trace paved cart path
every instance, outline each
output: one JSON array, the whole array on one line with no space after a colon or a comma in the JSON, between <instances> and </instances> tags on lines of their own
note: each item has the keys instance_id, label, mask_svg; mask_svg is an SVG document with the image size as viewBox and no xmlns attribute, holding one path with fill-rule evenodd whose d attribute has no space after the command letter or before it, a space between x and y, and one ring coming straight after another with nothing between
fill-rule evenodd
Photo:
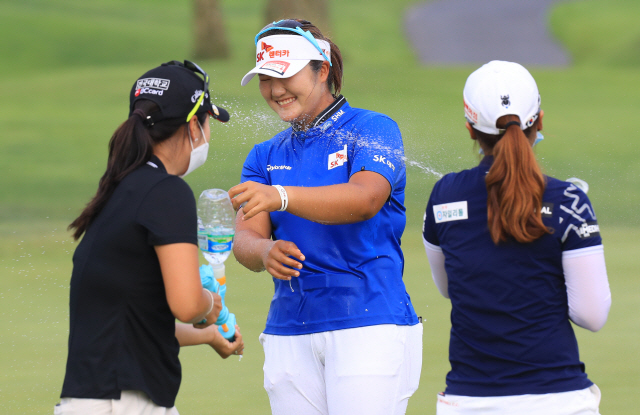
<instances>
[{"instance_id":1,"label":"paved cart path","mask_svg":"<svg viewBox=\"0 0 640 415\"><path fill-rule=\"evenodd\" d=\"M551 6L562 0L437 0L432 2L415 5L406 12L404 20L406 34L421 61L426 64L446 65L451 64L480 64L496 59L513 61L526 65L553 66L566 66L571 62L568 53L548 32L548 17Z\"/></svg>"}]
</instances>

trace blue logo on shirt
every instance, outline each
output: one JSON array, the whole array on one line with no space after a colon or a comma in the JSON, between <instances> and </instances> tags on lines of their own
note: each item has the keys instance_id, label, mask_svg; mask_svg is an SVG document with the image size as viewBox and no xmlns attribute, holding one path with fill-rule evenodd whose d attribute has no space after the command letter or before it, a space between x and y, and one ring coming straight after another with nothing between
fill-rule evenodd
<instances>
[{"instance_id":1,"label":"blue logo on shirt","mask_svg":"<svg viewBox=\"0 0 640 415\"><path fill-rule=\"evenodd\" d=\"M332 121L326 121L321 127L321 129L323 133L334 124L333 123Z\"/></svg>"}]
</instances>

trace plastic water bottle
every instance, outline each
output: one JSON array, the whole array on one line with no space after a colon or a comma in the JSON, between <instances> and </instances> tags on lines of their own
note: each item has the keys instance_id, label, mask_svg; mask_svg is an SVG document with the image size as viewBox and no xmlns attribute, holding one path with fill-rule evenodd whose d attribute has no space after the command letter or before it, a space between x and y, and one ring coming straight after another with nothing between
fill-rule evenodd
<instances>
[{"instance_id":1,"label":"plastic water bottle","mask_svg":"<svg viewBox=\"0 0 640 415\"><path fill-rule=\"evenodd\" d=\"M202 192L199 198L198 205L198 245L205 258L212 266L216 265L223 264L230 254L232 249L233 240L235 233L235 213L227 192L220 189L209 189Z\"/></svg>"},{"instance_id":2,"label":"plastic water bottle","mask_svg":"<svg viewBox=\"0 0 640 415\"><path fill-rule=\"evenodd\" d=\"M236 316L230 313L225 303L226 285L226 279L224 262L229 256L231 252L235 233L235 212L227 192L220 189L209 189L202 192L198 201L198 245L209 265L200 267L200 276L204 288L217 293L222 297L222 309L216 322L220 333L228 340L233 341L235 334Z\"/></svg>"},{"instance_id":3,"label":"plastic water bottle","mask_svg":"<svg viewBox=\"0 0 640 415\"><path fill-rule=\"evenodd\" d=\"M228 340L232 341L235 337L235 332L236 318L234 314L229 312L228 308L225 303L226 287L226 283L225 268L223 264L209 266L205 265L201 265L199 270L202 284L204 288L217 293L222 297L222 308L216 322L215 322L221 335Z\"/></svg>"}]
</instances>

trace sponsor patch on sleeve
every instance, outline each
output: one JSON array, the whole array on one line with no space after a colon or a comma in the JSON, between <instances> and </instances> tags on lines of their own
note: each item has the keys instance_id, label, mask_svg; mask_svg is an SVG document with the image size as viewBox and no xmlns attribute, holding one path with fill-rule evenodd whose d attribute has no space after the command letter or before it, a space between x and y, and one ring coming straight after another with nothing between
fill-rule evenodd
<instances>
[{"instance_id":1,"label":"sponsor patch on sleeve","mask_svg":"<svg viewBox=\"0 0 640 415\"><path fill-rule=\"evenodd\" d=\"M549 202L543 202L542 205L541 212L541 216L544 218L549 218L553 217L553 212L554 204Z\"/></svg>"},{"instance_id":2,"label":"sponsor patch on sleeve","mask_svg":"<svg viewBox=\"0 0 640 415\"><path fill-rule=\"evenodd\" d=\"M461 201L444 204L436 205L433 206L434 217L436 223L440 223L459 220L464 220L468 219L467 201Z\"/></svg>"},{"instance_id":3,"label":"sponsor patch on sleeve","mask_svg":"<svg viewBox=\"0 0 640 415\"><path fill-rule=\"evenodd\" d=\"M381 163L386 165L390 168L395 172L395 167L393 163L389 160L388 161L387 156L379 155L374 155L373 161Z\"/></svg>"},{"instance_id":4,"label":"sponsor patch on sleeve","mask_svg":"<svg viewBox=\"0 0 640 415\"><path fill-rule=\"evenodd\" d=\"M598 222L595 221L591 222L587 222L583 223L580 227L576 229L577 234L583 239L599 236L600 235L599 231L599 227Z\"/></svg>"}]
</instances>

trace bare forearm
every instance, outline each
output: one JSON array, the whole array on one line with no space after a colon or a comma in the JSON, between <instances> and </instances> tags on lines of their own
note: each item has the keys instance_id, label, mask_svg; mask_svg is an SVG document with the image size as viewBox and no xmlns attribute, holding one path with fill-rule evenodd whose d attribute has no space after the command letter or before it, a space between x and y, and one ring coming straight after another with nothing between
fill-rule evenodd
<instances>
[{"instance_id":1,"label":"bare forearm","mask_svg":"<svg viewBox=\"0 0 640 415\"><path fill-rule=\"evenodd\" d=\"M197 301L192 309L190 313L184 313L178 314L175 310L174 313L175 317L182 322L191 324L195 324L203 320L212 311L213 307L212 300L213 302L213 297L206 292L208 290L202 289L199 297Z\"/></svg>"},{"instance_id":2,"label":"bare forearm","mask_svg":"<svg viewBox=\"0 0 640 415\"><path fill-rule=\"evenodd\" d=\"M321 187L299 187L285 186L289 200L287 212L314 222L326 224L347 224L360 222L369 219L375 215L385 202L383 197L369 191L364 187L357 184L347 183Z\"/></svg>"},{"instance_id":3,"label":"bare forearm","mask_svg":"<svg viewBox=\"0 0 640 415\"><path fill-rule=\"evenodd\" d=\"M234 255L237 261L250 270L257 272L263 271L265 268L263 261L263 256L275 242L270 239L267 239L253 230L246 229L236 232L233 249Z\"/></svg>"},{"instance_id":4,"label":"bare forearm","mask_svg":"<svg viewBox=\"0 0 640 415\"><path fill-rule=\"evenodd\" d=\"M177 319L185 323L195 323L202 320L206 315L208 319L215 316L221 306L220 300L217 308L213 307L217 301L213 300L216 295L203 289L199 276L198 267L197 247L192 244L182 243L155 246L162 273L168 303L173 314Z\"/></svg>"},{"instance_id":5,"label":"bare forearm","mask_svg":"<svg viewBox=\"0 0 640 415\"><path fill-rule=\"evenodd\" d=\"M175 323L175 335L178 340L181 347L188 346L204 344L210 343L212 341L212 337L210 331L196 328L189 324Z\"/></svg>"},{"instance_id":6,"label":"bare forearm","mask_svg":"<svg viewBox=\"0 0 640 415\"><path fill-rule=\"evenodd\" d=\"M292 214L316 222L326 224L346 224L360 222L371 218L377 214L389 197L392 189L390 184L385 177L377 173L368 171L362 171L354 174L347 183L317 187L301 187L285 186L286 195L280 193L275 187L249 181L233 187L229 192L234 208L238 209L241 223L259 215L277 211L282 205L282 200L287 196L287 211Z\"/></svg>"}]
</instances>

